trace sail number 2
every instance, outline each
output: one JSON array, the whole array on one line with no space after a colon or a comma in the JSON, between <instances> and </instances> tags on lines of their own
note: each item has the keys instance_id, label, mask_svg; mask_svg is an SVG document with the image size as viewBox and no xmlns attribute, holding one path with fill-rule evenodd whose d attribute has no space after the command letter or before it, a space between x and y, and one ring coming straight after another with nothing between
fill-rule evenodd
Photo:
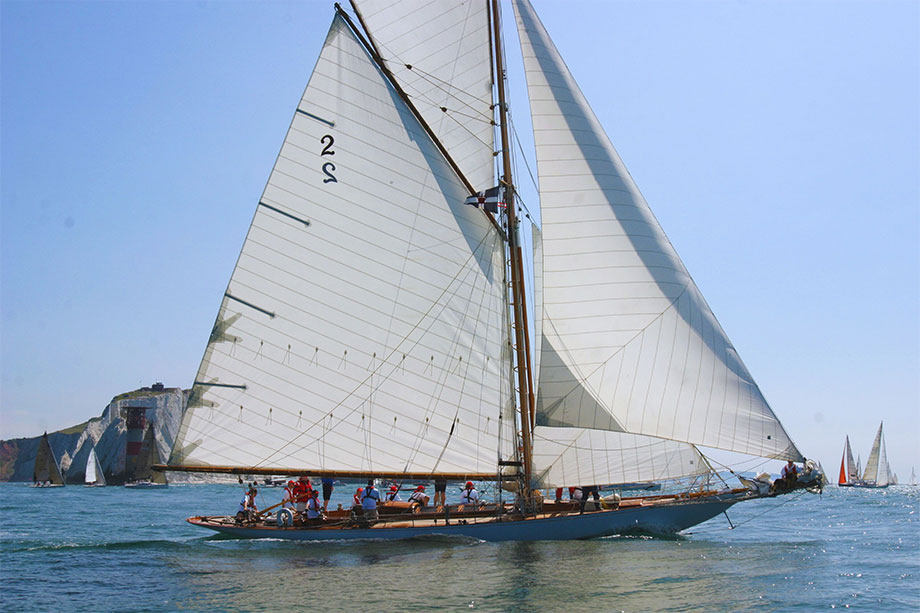
<instances>
[{"instance_id":1,"label":"sail number 2","mask_svg":"<svg viewBox=\"0 0 920 613\"><path fill-rule=\"evenodd\" d=\"M334 143L334 137L326 133L319 141L324 145L320 154L322 156L331 156L335 155L335 151L331 148ZM322 172L327 176L323 179L323 183L332 183L337 182L337 180L333 173L336 169L335 165L331 162L326 162L321 166Z\"/></svg>"}]
</instances>

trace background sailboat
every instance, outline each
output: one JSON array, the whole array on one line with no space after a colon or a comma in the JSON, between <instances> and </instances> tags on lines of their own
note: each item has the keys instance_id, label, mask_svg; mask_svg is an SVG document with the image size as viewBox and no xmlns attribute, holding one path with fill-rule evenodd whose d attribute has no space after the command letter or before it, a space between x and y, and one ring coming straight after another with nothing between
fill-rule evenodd
<instances>
[{"instance_id":1,"label":"background sailboat","mask_svg":"<svg viewBox=\"0 0 920 613\"><path fill-rule=\"evenodd\" d=\"M846 487L851 486L859 480L859 471L855 462L854 462L848 437L847 435L839 473L838 482L838 486Z\"/></svg>"},{"instance_id":2,"label":"background sailboat","mask_svg":"<svg viewBox=\"0 0 920 613\"><path fill-rule=\"evenodd\" d=\"M54 455L49 442L47 432L45 432L39 443L36 454L35 464L33 472L33 487L64 487L64 480L58 462Z\"/></svg>"},{"instance_id":3,"label":"background sailboat","mask_svg":"<svg viewBox=\"0 0 920 613\"><path fill-rule=\"evenodd\" d=\"M881 422L867 461L865 471L860 482L853 485L859 487L880 488L887 487L890 483L890 476L883 434L883 425Z\"/></svg>"},{"instance_id":4,"label":"background sailboat","mask_svg":"<svg viewBox=\"0 0 920 613\"><path fill-rule=\"evenodd\" d=\"M534 125L543 225L526 257L520 244L503 85L502 47L490 52L490 40L502 40L485 1L453 4L369 0L356 2L355 21L343 11L337 14L276 161L224 296L168 463L171 470L273 475L307 473L343 477L512 481L525 515L535 509L534 488L708 477L712 471L697 445L767 458L803 460L730 343L639 192L528 1L514 1ZM690 507L671 500L654 511L629 515L630 524L670 531L698 523L753 493L742 487L721 497L708 493ZM507 523L474 529L483 538L576 538L612 533L624 527L610 513L598 519L570 518L554 532ZM464 203L470 195L492 189L497 182L503 194L497 218ZM535 259L534 338L531 344L523 258Z\"/></svg>"},{"instance_id":5,"label":"background sailboat","mask_svg":"<svg viewBox=\"0 0 920 613\"><path fill-rule=\"evenodd\" d=\"M168 484L165 473L153 470L153 466L159 464L161 461L155 435L154 423L150 422L147 426L137 460L134 478L125 483L125 487L139 489L166 488Z\"/></svg>"},{"instance_id":6,"label":"background sailboat","mask_svg":"<svg viewBox=\"0 0 920 613\"><path fill-rule=\"evenodd\" d=\"M87 486L105 486L106 482L103 470L97 456L94 445L91 449L88 457L85 472L84 484Z\"/></svg>"}]
</instances>

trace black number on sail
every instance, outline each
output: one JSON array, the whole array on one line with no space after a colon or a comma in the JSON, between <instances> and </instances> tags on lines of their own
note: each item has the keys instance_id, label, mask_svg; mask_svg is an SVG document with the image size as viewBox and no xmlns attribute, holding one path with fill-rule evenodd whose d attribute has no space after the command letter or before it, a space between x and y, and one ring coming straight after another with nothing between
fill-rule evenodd
<instances>
[{"instance_id":1,"label":"black number on sail","mask_svg":"<svg viewBox=\"0 0 920 613\"><path fill-rule=\"evenodd\" d=\"M335 165L330 162L327 162L322 166L322 170L325 175L327 175L327 178L323 179L323 183L333 183L338 181L332 173L336 169Z\"/></svg>"},{"instance_id":2,"label":"black number on sail","mask_svg":"<svg viewBox=\"0 0 920 613\"><path fill-rule=\"evenodd\" d=\"M334 139L331 135L327 134L320 139L321 143L324 143L325 145L321 153L322 156L329 155L335 155L335 152L331 148L334 142Z\"/></svg>"}]
</instances>

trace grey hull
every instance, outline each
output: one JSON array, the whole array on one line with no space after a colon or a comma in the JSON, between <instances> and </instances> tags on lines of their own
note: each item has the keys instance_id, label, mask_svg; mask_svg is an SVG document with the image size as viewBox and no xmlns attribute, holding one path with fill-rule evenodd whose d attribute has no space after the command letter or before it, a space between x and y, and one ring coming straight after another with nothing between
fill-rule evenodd
<instances>
[{"instance_id":1,"label":"grey hull","mask_svg":"<svg viewBox=\"0 0 920 613\"><path fill-rule=\"evenodd\" d=\"M241 526L208 522L192 517L189 523L241 538L268 538L305 541L375 539L395 540L431 536L458 536L494 542L503 541L575 540L631 533L646 533L671 535L703 522L723 512L744 498L736 496L711 497L704 501L689 501L665 505L590 512L580 515L569 515L517 521L480 521L476 523L424 526L403 526L325 530L302 528L286 528L274 526Z\"/></svg>"}]
</instances>

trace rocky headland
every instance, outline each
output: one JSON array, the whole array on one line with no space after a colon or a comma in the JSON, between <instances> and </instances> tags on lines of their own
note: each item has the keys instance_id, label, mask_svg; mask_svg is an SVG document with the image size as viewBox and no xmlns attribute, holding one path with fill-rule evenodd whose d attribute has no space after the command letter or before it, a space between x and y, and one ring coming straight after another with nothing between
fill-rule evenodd
<instances>
[{"instance_id":1,"label":"rocky headland","mask_svg":"<svg viewBox=\"0 0 920 613\"><path fill-rule=\"evenodd\" d=\"M95 417L84 423L60 431L48 433L49 442L67 483L83 483L87 460L94 445L108 484L120 484L125 481L126 425L121 409L127 406L144 407L147 422L153 426L160 457L164 462L168 457L187 402L188 391L180 388L167 388L160 383L118 395L105 407L100 417ZM0 441L0 481L31 481L38 444L41 437L41 433L34 437Z\"/></svg>"}]
</instances>

